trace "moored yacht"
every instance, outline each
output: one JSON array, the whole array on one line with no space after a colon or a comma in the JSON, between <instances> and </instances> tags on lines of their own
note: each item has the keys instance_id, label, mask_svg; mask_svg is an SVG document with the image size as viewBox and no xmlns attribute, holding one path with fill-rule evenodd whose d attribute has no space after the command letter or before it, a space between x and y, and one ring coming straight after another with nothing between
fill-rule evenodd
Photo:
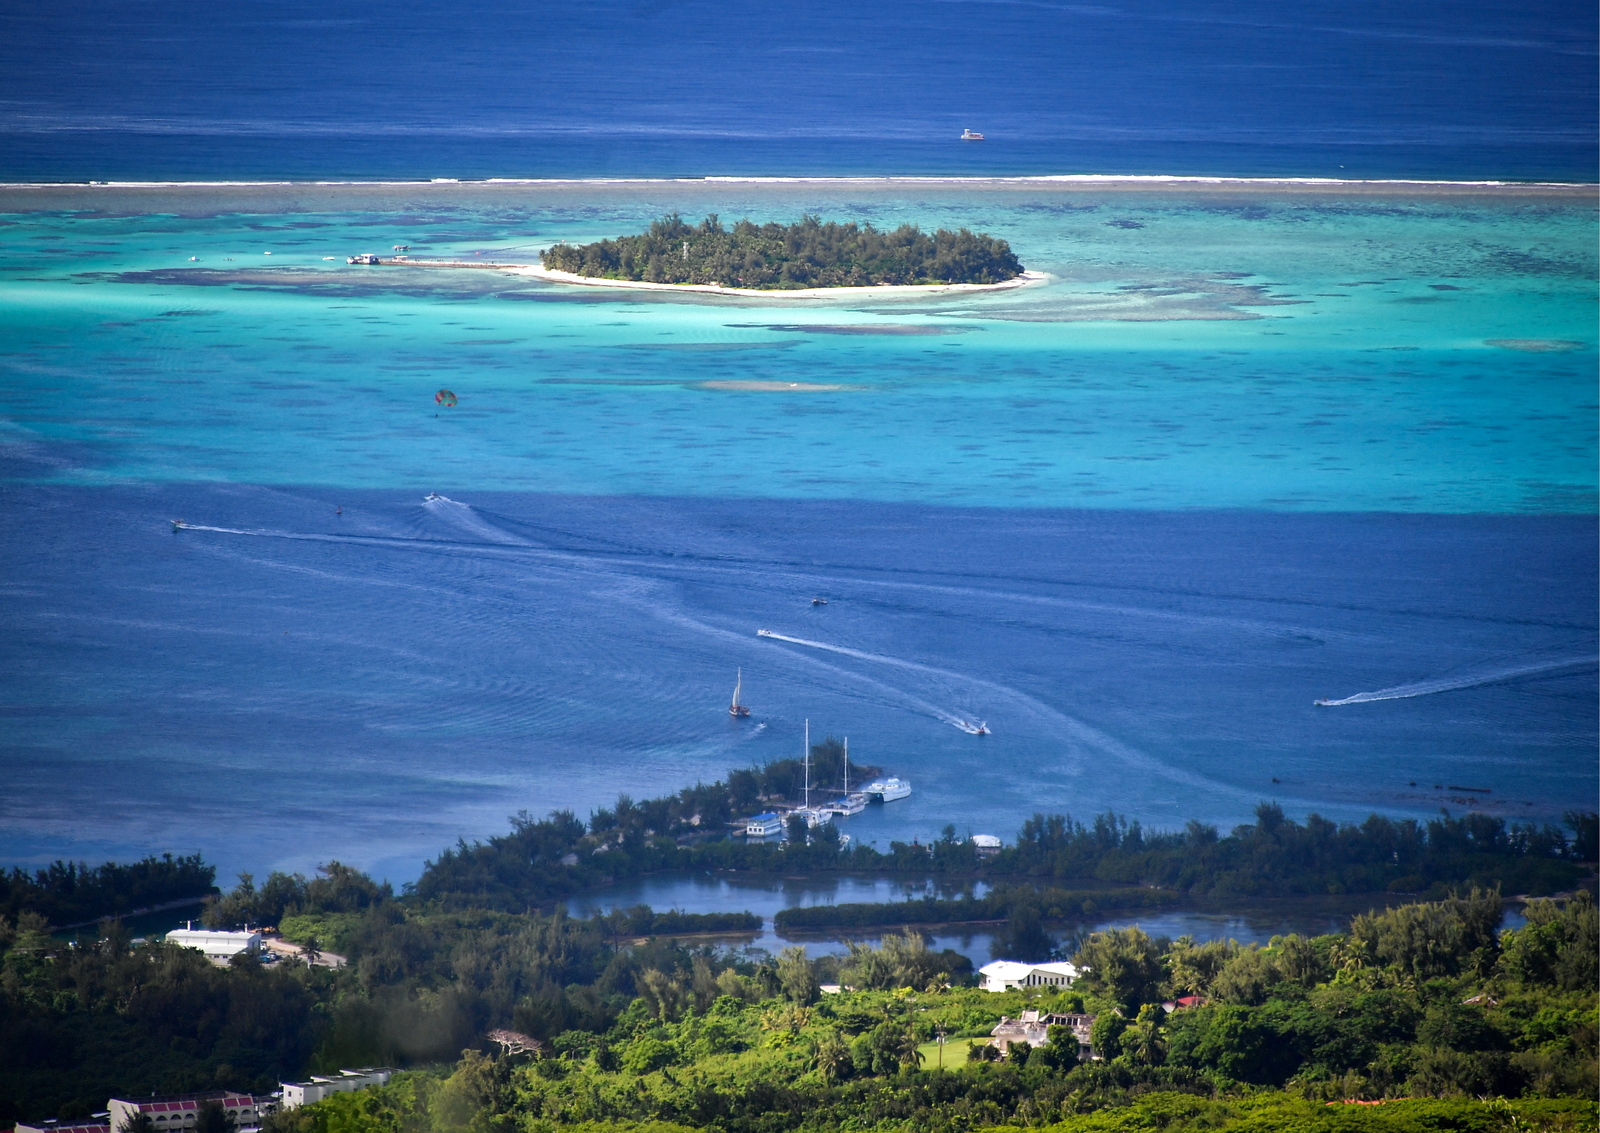
<instances>
[{"instance_id":1,"label":"moored yacht","mask_svg":"<svg viewBox=\"0 0 1600 1133\"><path fill-rule=\"evenodd\" d=\"M862 793L871 799L885 803L907 797L912 793L910 783L895 776L886 779L874 781L862 789Z\"/></svg>"},{"instance_id":2,"label":"moored yacht","mask_svg":"<svg viewBox=\"0 0 1600 1133\"><path fill-rule=\"evenodd\" d=\"M842 816L851 816L862 812L866 808L867 800L865 793L850 791L849 778L849 758L848 737L845 737L843 745L843 796L826 807L833 813Z\"/></svg>"}]
</instances>

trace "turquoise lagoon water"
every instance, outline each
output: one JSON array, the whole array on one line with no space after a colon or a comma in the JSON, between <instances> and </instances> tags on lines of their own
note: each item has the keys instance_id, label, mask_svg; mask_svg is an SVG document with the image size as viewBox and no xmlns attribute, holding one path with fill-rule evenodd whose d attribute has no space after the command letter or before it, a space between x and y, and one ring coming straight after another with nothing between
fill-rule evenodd
<instances>
[{"instance_id":1,"label":"turquoise lagoon water","mask_svg":"<svg viewBox=\"0 0 1600 1133\"><path fill-rule=\"evenodd\" d=\"M372 488L457 486L516 491L874 499L996 506L1201 507L1430 512L1590 512L1593 498L1594 210L1585 198L1097 193L1041 187L998 190L663 186L428 193L378 209L237 214L195 190L174 202L190 215L118 215L114 194L100 212L18 216L3 231L10 442L82 445L86 460L35 474L72 482L211 480ZM1047 284L981 297L817 304L580 293L502 274L346 267L347 254L409 243L413 255L532 261L539 246L621 234L669 210L787 220L809 210L880 224L966 225L1006 237ZM719 388L751 379L801 383L795 393ZM436 417L433 395L445 385L461 403Z\"/></svg>"},{"instance_id":2,"label":"turquoise lagoon water","mask_svg":"<svg viewBox=\"0 0 1600 1133\"><path fill-rule=\"evenodd\" d=\"M1059 183L718 183L13 190L0 237L0 464L7 507L0 719L0 856L15 861L197 849L232 869L301 868L335 856L404 882L454 839L496 833L514 810L590 809L798 750L804 721L916 784L913 797L848 821L865 841L932 836L946 824L1007 837L1035 809L1087 816L1110 807L1156 826L1244 821L1261 798L1345 818L1479 807L1505 818L1547 820L1595 802L1595 217L1592 195L1576 190L1101 188ZM836 218L972 227L1003 236L1047 282L1008 293L805 301L578 291L496 271L347 267L345 256L407 243L413 256L533 261L540 246L625 233L674 208L689 217ZM741 726L723 708L738 665L756 716ZM957 717L988 719L994 734L974 739L949 725ZM1338 709L1311 700L1380 694Z\"/></svg>"}]
</instances>

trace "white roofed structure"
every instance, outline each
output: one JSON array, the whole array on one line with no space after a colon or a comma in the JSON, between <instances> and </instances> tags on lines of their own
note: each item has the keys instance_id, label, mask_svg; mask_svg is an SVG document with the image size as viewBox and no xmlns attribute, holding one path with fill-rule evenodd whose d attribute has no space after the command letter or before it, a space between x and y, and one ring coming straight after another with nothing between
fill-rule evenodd
<instances>
[{"instance_id":1,"label":"white roofed structure","mask_svg":"<svg viewBox=\"0 0 1600 1133\"><path fill-rule=\"evenodd\" d=\"M1044 986L1057 987L1071 986L1081 973L1071 962L1030 963L1002 960L996 960L980 968L983 989L992 992L1001 992L1019 988Z\"/></svg>"},{"instance_id":2,"label":"white roofed structure","mask_svg":"<svg viewBox=\"0 0 1600 1133\"><path fill-rule=\"evenodd\" d=\"M243 953L258 954L262 945L262 934L257 931L196 930L192 928L192 922L188 922L185 928L172 930L164 936L167 942L202 951L209 959L224 964L234 956Z\"/></svg>"}]
</instances>

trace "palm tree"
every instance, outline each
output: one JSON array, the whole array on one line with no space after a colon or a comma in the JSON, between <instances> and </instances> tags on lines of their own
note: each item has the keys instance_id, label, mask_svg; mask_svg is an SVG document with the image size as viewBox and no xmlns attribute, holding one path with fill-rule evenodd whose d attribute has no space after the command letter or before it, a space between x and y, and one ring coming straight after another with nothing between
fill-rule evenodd
<instances>
[{"instance_id":1,"label":"palm tree","mask_svg":"<svg viewBox=\"0 0 1600 1133\"><path fill-rule=\"evenodd\" d=\"M815 1044L813 1056L813 1064L827 1083L831 1084L838 1080L852 1063L849 1047L837 1031L829 1028Z\"/></svg>"}]
</instances>

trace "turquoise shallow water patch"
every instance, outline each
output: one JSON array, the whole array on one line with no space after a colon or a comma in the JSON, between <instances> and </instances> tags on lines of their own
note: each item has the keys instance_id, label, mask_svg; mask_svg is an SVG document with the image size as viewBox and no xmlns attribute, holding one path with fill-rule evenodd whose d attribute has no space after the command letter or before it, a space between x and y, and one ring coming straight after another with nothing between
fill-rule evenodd
<instances>
[{"instance_id":1,"label":"turquoise shallow water patch","mask_svg":"<svg viewBox=\"0 0 1600 1133\"><path fill-rule=\"evenodd\" d=\"M1003 506L1195 507L1442 512L1592 511L1594 504L1595 214L1582 198L1101 193L1053 188L967 189L657 184L492 191L470 186L422 201L351 196L350 207L303 211L290 193L241 213L225 191L190 191L173 214L122 213L137 202L104 195L100 211L15 214L0 232L0 365L9 389L1 438L13 480L88 483L193 480L342 486L863 499ZM406 243L414 256L533 262L538 247L634 231L666 210L787 220L807 210L881 225L968 226L1003 236L1048 283L1001 295L814 303L585 292L497 272L348 267L345 256ZM434 404L441 386L459 395L453 410Z\"/></svg>"}]
</instances>

